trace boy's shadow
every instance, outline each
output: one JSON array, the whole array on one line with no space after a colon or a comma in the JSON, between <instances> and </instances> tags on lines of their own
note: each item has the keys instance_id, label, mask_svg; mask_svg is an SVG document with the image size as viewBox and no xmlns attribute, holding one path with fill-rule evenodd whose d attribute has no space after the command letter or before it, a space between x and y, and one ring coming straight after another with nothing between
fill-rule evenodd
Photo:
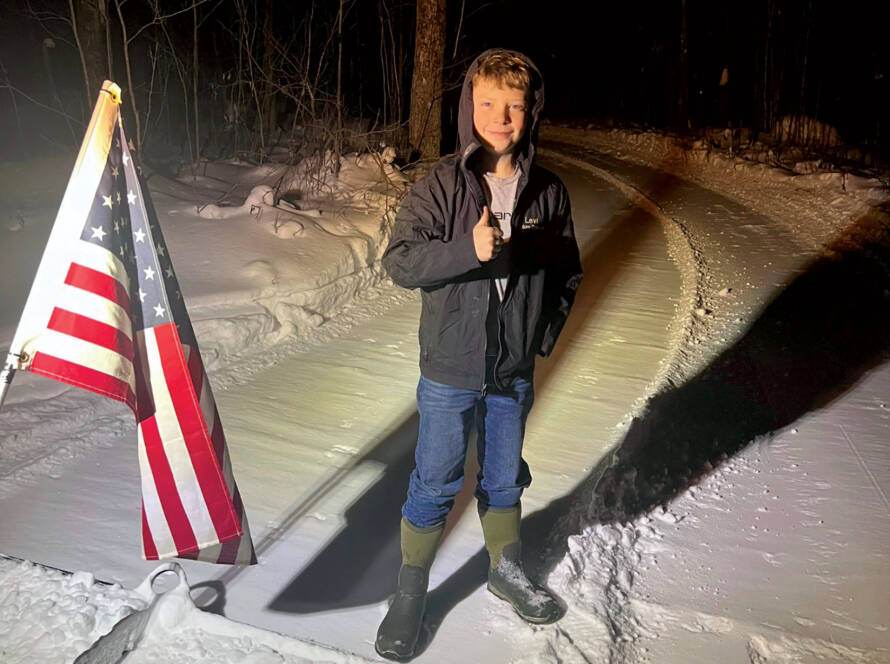
<instances>
[{"instance_id":1,"label":"boy's shadow","mask_svg":"<svg viewBox=\"0 0 890 664\"><path fill-rule=\"evenodd\" d=\"M344 514L345 526L338 534L268 605L271 610L294 613L309 613L337 608L360 606L380 602L392 593L401 560L399 522L400 508L407 490L409 476L414 464L413 452L418 428L418 418L415 413L361 458L356 467L367 461L380 463L385 472Z\"/></svg>"}]
</instances>

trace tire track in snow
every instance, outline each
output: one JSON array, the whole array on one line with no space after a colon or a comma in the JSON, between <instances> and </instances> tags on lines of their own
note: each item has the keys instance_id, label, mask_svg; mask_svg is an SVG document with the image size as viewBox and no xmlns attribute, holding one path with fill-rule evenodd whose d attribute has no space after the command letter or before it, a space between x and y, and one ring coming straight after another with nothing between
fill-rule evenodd
<instances>
[{"instance_id":1,"label":"tire track in snow","mask_svg":"<svg viewBox=\"0 0 890 664\"><path fill-rule=\"evenodd\" d=\"M8 496L22 486L29 485L45 477L54 478L61 470L97 447L109 447L132 430L135 443L135 430L131 429L132 415L128 409L102 397L82 392L74 388L68 388L59 394L37 401L7 404L0 416L0 420L6 433L0 440L0 498Z\"/></svg>"},{"instance_id":2,"label":"tire track in snow","mask_svg":"<svg viewBox=\"0 0 890 664\"><path fill-rule=\"evenodd\" d=\"M624 179L601 167L565 153L566 146L560 145L559 152L547 149L540 151L543 156L590 173L615 187L624 194L633 205L642 209L660 222L667 241L668 253L681 274L681 305L669 325L670 346L667 359L631 411L637 413L651 395L682 380L689 372L688 367L698 339L707 333L708 318L695 312L711 311L716 294L710 280L708 265L703 253L697 246L690 231L682 219L668 215L662 206L629 180ZM598 581L602 594L598 609L588 618L599 621L607 628L609 639L606 656L609 664L619 664L639 660L633 648L642 628L642 620L636 613L630 594L641 556L636 549L637 536L635 524L603 524L595 527L593 536L587 531L573 538L578 546L575 553L576 569L584 566L584 561L595 557L600 564ZM571 645L570 650L580 653L569 633L557 625L552 628L551 639ZM575 661L558 655L556 661ZM570 594L572 589L568 586L560 590ZM594 521L604 521L592 514Z\"/></svg>"},{"instance_id":3,"label":"tire track in snow","mask_svg":"<svg viewBox=\"0 0 890 664\"><path fill-rule=\"evenodd\" d=\"M687 339L690 343L678 353L673 364L679 379L691 378L720 354L733 348L733 336L744 334L743 327L757 321L762 307L782 292L790 280L802 272L814 255L800 246L772 216L743 204L719 202L722 190L694 192L701 185L689 184L662 203L675 216L683 216L684 208L690 212L689 224L684 226L691 250L706 254L711 265L702 264L701 279L697 285L701 294L701 306L693 311L692 323L703 322ZM751 662L803 661L800 654L838 655L816 644L811 648L798 639L780 631L775 632L780 648L773 648L770 639L759 638L760 625L740 626L747 633L735 636L748 638L747 654ZM647 627L663 631L657 617L667 618L682 630L698 623L683 621L692 614L688 610L670 605L660 612L650 611L634 597L629 611L623 614L621 602L604 605L613 612L607 616L624 618L631 615L644 620L632 625L644 639L660 637L644 634ZM604 589L611 582L621 564L611 551L593 547L579 565L600 563L607 575ZM655 661L647 658L643 642L636 644L631 640L630 645L614 643L610 649L609 662ZM615 171L639 183L645 170L628 165ZM863 660L851 655L847 661L880 661L873 652L862 651ZM643 571L630 554L630 572ZM597 159L601 156L594 148L590 156L607 165L612 158ZM759 255L744 250L750 246L761 248ZM586 521L596 523L597 515L592 513ZM586 528L579 537L590 537L590 530ZM647 439L658 434L654 432L640 434ZM786 207L779 202L774 209L784 211ZM735 292L727 298L729 285ZM675 646L683 647L686 641L678 641ZM771 239L768 245L763 244L763 237ZM710 317L710 308L716 311L714 318ZM715 616L714 620L731 620ZM723 291L715 293L723 285Z\"/></svg>"}]
</instances>

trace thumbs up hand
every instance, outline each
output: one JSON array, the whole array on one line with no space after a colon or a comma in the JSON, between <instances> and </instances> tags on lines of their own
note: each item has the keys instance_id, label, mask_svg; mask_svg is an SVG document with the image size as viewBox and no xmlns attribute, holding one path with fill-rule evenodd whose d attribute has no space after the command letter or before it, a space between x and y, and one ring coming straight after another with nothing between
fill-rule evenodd
<instances>
[{"instance_id":1,"label":"thumbs up hand","mask_svg":"<svg viewBox=\"0 0 890 664\"><path fill-rule=\"evenodd\" d=\"M491 260L498 255L503 246L503 235L501 229L491 226L489 222L489 209L485 205L482 215L473 230L474 247L476 252L477 258L482 262L486 262Z\"/></svg>"}]
</instances>

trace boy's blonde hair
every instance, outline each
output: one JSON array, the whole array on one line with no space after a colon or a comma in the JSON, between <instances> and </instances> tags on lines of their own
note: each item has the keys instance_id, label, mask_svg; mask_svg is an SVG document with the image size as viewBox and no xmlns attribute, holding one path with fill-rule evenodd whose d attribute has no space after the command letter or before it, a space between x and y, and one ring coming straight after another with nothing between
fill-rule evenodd
<instances>
[{"instance_id":1,"label":"boy's blonde hair","mask_svg":"<svg viewBox=\"0 0 890 664\"><path fill-rule=\"evenodd\" d=\"M472 82L474 87L480 79L486 79L494 81L500 86L523 90L527 95L531 93L532 79L532 72L524 60L512 54L503 52L504 53L494 53L481 62L477 71L473 77Z\"/></svg>"}]
</instances>

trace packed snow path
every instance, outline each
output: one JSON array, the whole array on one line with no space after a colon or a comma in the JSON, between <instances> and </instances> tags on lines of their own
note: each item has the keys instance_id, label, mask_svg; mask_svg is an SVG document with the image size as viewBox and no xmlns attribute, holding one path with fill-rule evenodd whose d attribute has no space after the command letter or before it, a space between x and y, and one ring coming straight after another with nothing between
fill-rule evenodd
<instances>
[{"instance_id":1,"label":"packed snow path","mask_svg":"<svg viewBox=\"0 0 890 664\"><path fill-rule=\"evenodd\" d=\"M287 359L218 394L238 479L244 493L261 559L260 566L233 573L203 565L187 565L190 581L221 590L217 575L227 579L215 606L231 618L368 655L397 571L399 510L411 465L416 422L413 395L418 375L416 337L419 298L383 288L367 307L381 307L383 314L352 327L349 333L323 346ZM584 172L563 171L572 189L578 234L588 275L556 357L541 365L526 454L536 479L523 504L528 515L576 487L615 438L615 427L655 379L670 344L666 329L674 315L681 289L680 277L667 255L661 223L631 204L621 192ZM138 508L133 451L125 445L102 448L54 474L52 494L43 482L9 497L5 512L24 516L5 519L0 549L68 569L90 568L99 576L135 585L153 565L139 561L138 542L130 527ZM458 505L432 575L433 588L445 582L430 600L431 617L442 635L432 638L426 658L441 661L459 639L475 634L468 658L494 662L510 656L513 615L483 590L484 557L478 521L467 492ZM42 535L32 532L35 521L44 524Z\"/></svg>"},{"instance_id":2,"label":"packed snow path","mask_svg":"<svg viewBox=\"0 0 890 664\"><path fill-rule=\"evenodd\" d=\"M886 662L888 639L879 580L888 578L887 409L878 396L890 392L887 370L876 369L886 342L885 282L852 259L825 264L770 219L698 185L600 153L559 144L563 159L550 154L571 191L588 276L557 356L539 365L537 402L530 421L527 455L536 478L524 502L528 566L568 603L568 615L554 626L528 627L483 589L485 556L469 492L462 496L432 574L429 627L419 661L804 662ZM371 643L397 568L397 512L412 460L416 371L417 297L382 288L366 297L357 324L337 340L236 381L217 395L263 564L234 574L196 565L188 569L197 597L233 618L374 658ZM54 496L43 481L4 500L0 550L70 569L87 569L135 586L153 565L140 562L133 531L135 463L116 431L94 433L116 446L52 469ZM621 459L636 465L646 492L631 491L622 473L612 473L593 491L611 446L618 444ZM729 457L715 472L698 476L714 453ZM641 398L663 383L670 386L643 411ZM669 469L667 487L654 486L662 468Z\"/></svg>"}]
</instances>

